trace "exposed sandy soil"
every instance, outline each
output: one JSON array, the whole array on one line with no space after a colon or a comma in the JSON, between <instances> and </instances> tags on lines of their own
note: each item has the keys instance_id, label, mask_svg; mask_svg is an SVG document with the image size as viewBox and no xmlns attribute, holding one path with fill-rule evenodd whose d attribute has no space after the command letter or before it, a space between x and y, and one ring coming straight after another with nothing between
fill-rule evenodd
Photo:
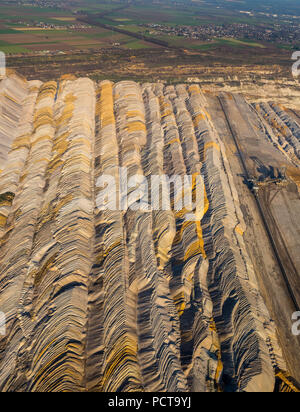
<instances>
[{"instance_id":1,"label":"exposed sandy soil","mask_svg":"<svg viewBox=\"0 0 300 412\"><path fill-rule=\"evenodd\" d=\"M216 123L217 129L225 144L236 187L238 191L241 207L247 227L244 235L248 248L248 252L255 267L257 279L266 304L277 325L279 338L289 370L296 379L300 380L300 363L299 352L300 338L292 335L292 323L291 316L296 310L279 267L259 213L253 194L246 187L244 181L244 171L234 142L227 124L222 110L215 97L210 98L210 109L218 120ZM292 183L288 188L277 189L277 198L272 191L263 192L261 201L265 199L265 211L271 211L269 224L274 228L274 219L283 237L295 266L299 269L299 225L298 210L300 210L300 196ZM243 134L243 121L235 111L236 118L232 112L232 124L241 140L247 162L252 162L248 155L254 154L267 164L271 161L279 165L287 162L280 152L274 152L272 145L260 142L260 146L249 138L249 127L247 135ZM299 303L299 272L289 270L290 264L285 255L286 249L274 231L277 246L280 254L290 276L289 280ZM230 109L235 110L234 106L229 104ZM255 170L254 163L251 170ZM268 209L271 202L272 208Z\"/></svg>"}]
</instances>

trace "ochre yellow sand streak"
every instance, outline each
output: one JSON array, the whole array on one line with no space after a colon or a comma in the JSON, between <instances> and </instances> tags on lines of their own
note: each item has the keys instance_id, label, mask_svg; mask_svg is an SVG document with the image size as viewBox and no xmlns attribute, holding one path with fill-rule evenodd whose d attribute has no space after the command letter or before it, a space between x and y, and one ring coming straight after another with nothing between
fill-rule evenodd
<instances>
[{"instance_id":1,"label":"ochre yellow sand streak","mask_svg":"<svg viewBox=\"0 0 300 412\"><path fill-rule=\"evenodd\" d=\"M218 382L219 382L219 380L223 371L223 363L221 357L221 347L220 342L218 337L216 325L214 319L212 318L210 322L210 326L209 328L213 335L213 345L216 349L217 347L218 362L215 377L215 381Z\"/></svg>"},{"instance_id":2,"label":"ochre yellow sand streak","mask_svg":"<svg viewBox=\"0 0 300 412\"><path fill-rule=\"evenodd\" d=\"M114 346L110 351L109 355L107 358L106 367L103 378L102 383L104 387L108 384L116 371L118 375L126 374L125 370L130 367L130 359L134 360L136 356L137 350L137 342L127 337L121 336Z\"/></svg>"},{"instance_id":3,"label":"ochre yellow sand streak","mask_svg":"<svg viewBox=\"0 0 300 412\"><path fill-rule=\"evenodd\" d=\"M172 106L167 102L163 96L160 96L159 98L159 102L161 114L161 118L163 119L163 118L174 114L173 111Z\"/></svg>"},{"instance_id":4,"label":"ochre yellow sand streak","mask_svg":"<svg viewBox=\"0 0 300 412\"><path fill-rule=\"evenodd\" d=\"M52 174L57 168L63 164L62 156L67 150L69 146L69 140L68 140L70 133L68 132L63 132L55 137L53 148L53 155L48 167L47 174ZM67 94L64 99L65 105L62 114L56 122L56 126L59 128L61 126L66 126L71 119L72 119L75 106L74 103L76 101L76 97L71 93Z\"/></svg>"},{"instance_id":5,"label":"ochre yellow sand streak","mask_svg":"<svg viewBox=\"0 0 300 412\"><path fill-rule=\"evenodd\" d=\"M120 240L115 242L110 246L110 247L105 250L101 250L101 251L97 256L96 260L97 264L103 264L104 259L117 247L122 245L122 241Z\"/></svg>"},{"instance_id":6,"label":"ochre yellow sand streak","mask_svg":"<svg viewBox=\"0 0 300 412\"><path fill-rule=\"evenodd\" d=\"M72 118L75 106L74 105L75 100L76 102L76 97L71 93L67 95L64 100L65 103L63 112L61 116L57 121L57 126L63 125L65 124Z\"/></svg>"},{"instance_id":7,"label":"ochre yellow sand streak","mask_svg":"<svg viewBox=\"0 0 300 412\"><path fill-rule=\"evenodd\" d=\"M195 128L198 127L200 121L204 120L205 118L205 117L204 113L203 113L196 115L193 119L193 123Z\"/></svg>"},{"instance_id":8,"label":"ochre yellow sand streak","mask_svg":"<svg viewBox=\"0 0 300 412\"><path fill-rule=\"evenodd\" d=\"M207 254L206 254L204 245L203 232L200 219L196 222L196 229L199 243L199 247L201 251L201 253L204 259L208 258L207 257ZM204 203L203 218L209 209L209 201L207 195L206 189L204 184L203 188L204 192ZM198 175L197 173L193 175L193 189L194 201L196 196L195 192L196 186L196 180Z\"/></svg>"},{"instance_id":9,"label":"ochre yellow sand streak","mask_svg":"<svg viewBox=\"0 0 300 412\"><path fill-rule=\"evenodd\" d=\"M7 218L4 216L0 214L0 228L4 228L6 225Z\"/></svg>"},{"instance_id":10,"label":"ochre yellow sand streak","mask_svg":"<svg viewBox=\"0 0 300 412\"><path fill-rule=\"evenodd\" d=\"M193 225L194 222L190 221L185 221L182 225L180 229L176 234L173 244L175 245L180 243L181 242L183 233L186 228Z\"/></svg>"},{"instance_id":11,"label":"ochre yellow sand streak","mask_svg":"<svg viewBox=\"0 0 300 412\"><path fill-rule=\"evenodd\" d=\"M126 126L126 129L129 134L130 133L135 132L142 131L146 132L146 128L145 124L141 121L135 121L130 123Z\"/></svg>"},{"instance_id":12,"label":"ochre yellow sand streak","mask_svg":"<svg viewBox=\"0 0 300 412\"><path fill-rule=\"evenodd\" d=\"M78 78L73 74L65 74L61 76L60 79L62 81L71 80L69 81L74 81Z\"/></svg>"},{"instance_id":13,"label":"ochre yellow sand streak","mask_svg":"<svg viewBox=\"0 0 300 412\"><path fill-rule=\"evenodd\" d=\"M205 144L204 149L205 154L208 149L213 147L214 148L220 152L220 148L219 144L216 144L218 143L211 141L213 142L209 142Z\"/></svg>"},{"instance_id":14,"label":"ochre yellow sand streak","mask_svg":"<svg viewBox=\"0 0 300 412\"><path fill-rule=\"evenodd\" d=\"M179 316L182 316L186 307L185 296L183 291L181 291L175 296L174 296L173 300L178 312Z\"/></svg>"},{"instance_id":15,"label":"ochre yellow sand streak","mask_svg":"<svg viewBox=\"0 0 300 412\"><path fill-rule=\"evenodd\" d=\"M142 111L138 110L131 110L133 111L128 111L126 114L127 119L128 119L136 117L142 117L140 118L144 119L144 113L143 115Z\"/></svg>"},{"instance_id":16,"label":"ochre yellow sand streak","mask_svg":"<svg viewBox=\"0 0 300 412\"><path fill-rule=\"evenodd\" d=\"M29 135L24 135L15 139L13 143L12 144L11 151L16 150L17 150L23 147L28 148L30 147L30 140L31 136Z\"/></svg>"},{"instance_id":17,"label":"ochre yellow sand streak","mask_svg":"<svg viewBox=\"0 0 300 412\"><path fill-rule=\"evenodd\" d=\"M100 86L100 98L99 105L100 119L101 127L105 127L111 125L115 125L114 107L113 94L113 84L109 82L105 83ZM97 114L98 112L98 107L97 109Z\"/></svg>"},{"instance_id":18,"label":"ochre yellow sand streak","mask_svg":"<svg viewBox=\"0 0 300 412\"><path fill-rule=\"evenodd\" d=\"M292 392L296 393L300 393L299 389L291 382L285 372L280 371L276 373L276 377L277 377L283 381L287 387L289 387Z\"/></svg>"},{"instance_id":19,"label":"ochre yellow sand streak","mask_svg":"<svg viewBox=\"0 0 300 412\"><path fill-rule=\"evenodd\" d=\"M172 144L177 143L181 144L180 140L177 138L174 139L166 143L166 146L168 146Z\"/></svg>"},{"instance_id":20,"label":"ochre yellow sand streak","mask_svg":"<svg viewBox=\"0 0 300 412\"><path fill-rule=\"evenodd\" d=\"M44 83L41 87L39 94L36 101L36 106L42 100L47 97L54 99L57 89L57 84L55 81L51 81L51 82Z\"/></svg>"},{"instance_id":21,"label":"ochre yellow sand streak","mask_svg":"<svg viewBox=\"0 0 300 412\"><path fill-rule=\"evenodd\" d=\"M33 366L34 368L37 363L46 352L51 345L57 340L55 339L53 339L41 352L37 358L34 362Z\"/></svg>"},{"instance_id":22,"label":"ochre yellow sand streak","mask_svg":"<svg viewBox=\"0 0 300 412\"><path fill-rule=\"evenodd\" d=\"M54 376L59 373L58 370L53 368L53 365L55 365L55 362L61 358L61 356L65 354L65 351L63 351L59 353L42 367L37 372L34 379L35 385L37 388L46 376L43 376L46 370L51 366L52 366L52 370L50 373L48 370L47 375L47 379L50 380L51 376ZM52 344L55 340L50 343Z\"/></svg>"},{"instance_id":23,"label":"ochre yellow sand streak","mask_svg":"<svg viewBox=\"0 0 300 412\"><path fill-rule=\"evenodd\" d=\"M211 119L211 115L206 111L208 110L204 109L204 112L206 116L210 121Z\"/></svg>"},{"instance_id":24,"label":"ochre yellow sand streak","mask_svg":"<svg viewBox=\"0 0 300 412\"><path fill-rule=\"evenodd\" d=\"M200 221L196 221L196 227L198 238L199 243L199 247L201 251L201 253L204 259L208 258L207 257L204 246L204 242L203 235L202 227Z\"/></svg>"},{"instance_id":25,"label":"ochre yellow sand streak","mask_svg":"<svg viewBox=\"0 0 300 412\"><path fill-rule=\"evenodd\" d=\"M211 148L215 148L219 153L221 150L219 144L215 142L211 141L211 142L206 143L203 148L200 152L200 160L202 163L205 162L206 158L206 152Z\"/></svg>"},{"instance_id":26,"label":"ochre yellow sand streak","mask_svg":"<svg viewBox=\"0 0 300 412\"><path fill-rule=\"evenodd\" d=\"M240 225L237 225L235 229L236 232L242 236L244 235L244 231Z\"/></svg>"},{"instance_id":27,"label":"ochre yellow sand streak","mask_svg":"<svg viewBox=\"0 0 300 412\"><path fill-rule=\"evenodd\" d=\"M300 173L298 169L296 168L288 168L286 174L287 172L287 176L297 185L298 189L299 192L300 190Z\"/></svg>"},{"instance_id":28,"label":"ochre yellow sand streak","mask_svg":"<svg viewBox=\"0 0 300 412\"><path fill-rule=\"evenodd\" d=\"M4 92L3 95L3 97L13 102L14 103L18 104L18 103L17 99L16 99Z\"/></svg>"},{"instance_id":29,"label":"ochre yellow sand streak","mask_svg":"<svg viewBox=\"0 0 300 412\"><path fill-rule=\"evenodd\" d=\"M199 95L200 93L200 88L199 86L195 84L196 85L193 85L189 86L188 90L192 96L193 94L195 95Z\"/></svg>"},{"instance_id":30,"label":"ochre yellow sand streak","mask_svg":"<svg viewBox=\"0 0 300 412\"><path fill-rule=\"evenodd\" d=\"M186 228L195 224L196 231L198 239L198 241L191 244L188 248L186 252L184 258L184 262L195 256L201 253L205 260L207 256L205 249L202 226L201 227L201 222L203 218L209 209L209 202L205 186L203 186L204 194L204 207L202 215L196 222L192 221L185 221L181 226L180 230L177 232L173 243L176 244L180 243L182 239L183 233ZM192 185L193 203L196 199L196 186L198 173L194 173L192 179ZM175 214L177 219L182 219L188 212L186 208L185 208Z\"/></svg>"}]
</instances>

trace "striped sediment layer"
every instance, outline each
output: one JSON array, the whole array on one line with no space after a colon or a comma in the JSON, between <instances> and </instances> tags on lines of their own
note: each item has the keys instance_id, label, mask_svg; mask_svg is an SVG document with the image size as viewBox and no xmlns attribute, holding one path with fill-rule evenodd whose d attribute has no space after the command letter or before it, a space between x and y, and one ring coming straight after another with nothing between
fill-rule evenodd
<instances>
[{"instance_id":1,"label":"striped sediment layer","mask_svg":"<svg viewBox=\"0 0 300 412\"><path fill-rule=\"evenodd\" d=\"M285 369L274 326L261 296L253 267L248 255L243 235L246 228L224 145L217 133L205 97L198 85L164 86L160 84L112 83L108 81L97 83L85 78L77 79L66 76L58 82L27 82L14 77L4 79L0 84L0 244L0 310L6 315L6 335L0 337L0 391L202 391L273 391L276 371ZM124 169L127 181L137 175L151 187L151 177L191 176L187 190L193 198L193 220L186 206L180 209L132 209L134 186L126 199L120 195L125 184ZM282 148L298 158L299 126L276 106L261 104L258 108L278 131L277 139L285 137L287 147ZM113 179L121 208L100 207L103 189L99 183L104 175ZM194 195L197 184L204 196L200 203ZM177 201L170 190L170 203Z\"/></svg>"}]
</instances>

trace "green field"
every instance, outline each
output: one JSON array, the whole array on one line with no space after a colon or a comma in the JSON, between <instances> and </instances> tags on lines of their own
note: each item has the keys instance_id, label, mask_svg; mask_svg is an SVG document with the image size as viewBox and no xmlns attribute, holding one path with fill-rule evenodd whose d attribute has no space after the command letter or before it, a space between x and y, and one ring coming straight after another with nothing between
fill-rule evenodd
<instances>
[{"instance_id":1,"label":"green field","mask_svg":"<svg viewBox=\"0 0 300 412\"><path fill-rule=\"evenodd\" d=\"M246 46L251 47L265 48L265 46L259 43L254 42L235 39L230 39L225 38L221 39L218 39L218 43L232 46L237 47L242 47Z\"/></svg>"},{"instance_id":2,"label":"green field","mask_svg":"<svg viewBox=\"0 0 300 412\"><path fill-rule=\"evenodd\" d=\"M134 40L129 42L125 44L124 43L124 48L125 47L132 50L138 50L146 48L151 48L151 45L142 41L138 40Z\"/></svg>"},{"instance_id":3,"label":"green field","mask_svg":"<svg viewBox=\"0 0 300 412\"><path fill-rule=\"evenodd\" d=\"M17 45L8 45L4 46L0 46L0 51L5 53L8 54L14 54L25 53L29 53L30 51L30 50L24 47Z\"/></svg>"}]
</instances>

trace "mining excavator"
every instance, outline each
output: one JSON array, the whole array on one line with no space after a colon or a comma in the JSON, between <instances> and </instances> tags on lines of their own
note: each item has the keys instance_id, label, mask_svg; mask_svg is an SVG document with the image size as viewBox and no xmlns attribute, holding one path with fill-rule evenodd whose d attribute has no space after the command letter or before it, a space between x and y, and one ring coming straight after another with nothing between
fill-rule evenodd
<instances>
[{"instance_id":1,"label":"mining excavator","mask_svg":"<svg viewBox=\"0 0 300 412\"><path fill-rule=\"evenodd\" d=\"M259 159L255 158L255 161L259 166L257 170L260 174L259 178L255 177L250 177L247 181L247 185L251 191L255 194L262 188L272 185L285 186L289 183L286 177L286 168L276 168L272 166L266 167Z\"/></svg>"}]
</instances>

